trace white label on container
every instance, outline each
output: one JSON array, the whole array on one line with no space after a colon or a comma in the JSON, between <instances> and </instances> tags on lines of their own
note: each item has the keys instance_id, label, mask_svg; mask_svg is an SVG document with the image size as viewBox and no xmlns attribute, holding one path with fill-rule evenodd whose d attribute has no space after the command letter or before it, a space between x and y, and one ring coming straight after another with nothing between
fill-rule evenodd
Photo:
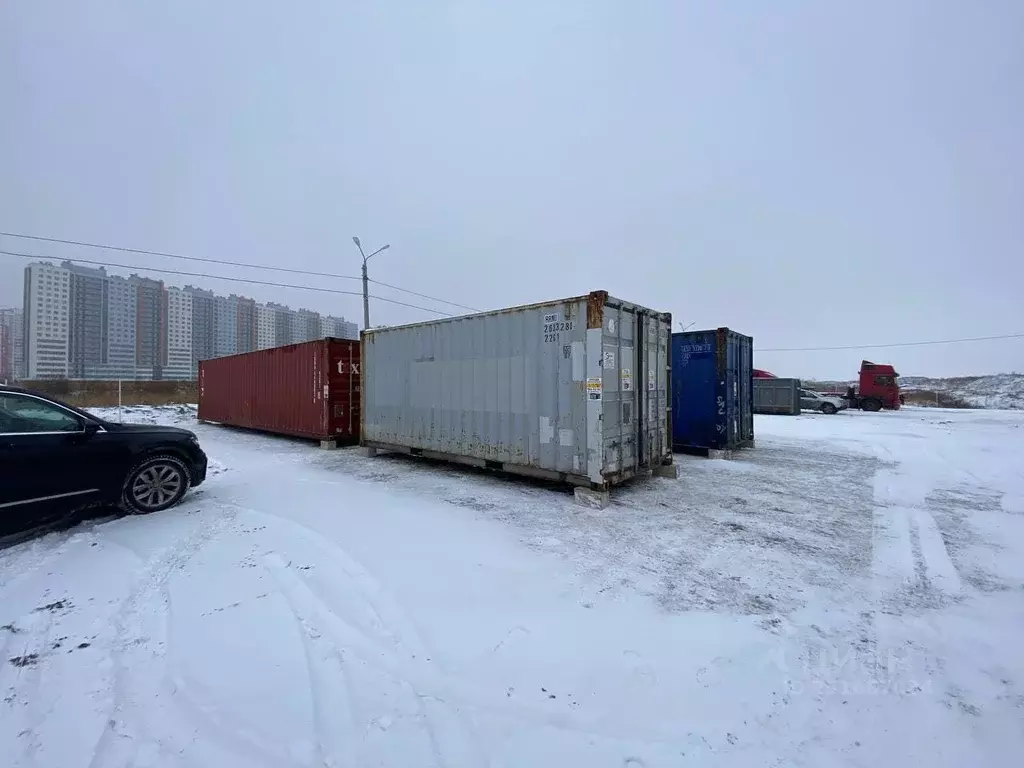
<instances>
[{"instance_id":1,"label":"white label on container","mask_svg":"<svg viewBox=\"0 0 1024 768\"><path fill-rule=\"evenodd\" d=\"M603 386L601 377L588 377L586 384L587 394L589 400L601 400L602 398Z\"/></svg>"},{"instance_id":2,"label":"white label on container","mask_svg":"<svg viewBox=\"0 0 1024 768\"><path fill-rule=\"evenodd\" d=\"M614 333L616 329L616 322L614 318L609 318L607 322L607 328L609 333Z\"/></svg>"},{"instance_id":3,"label":"white label on container","mask_svg":"<svg viewBox=\"0 0 1024 768\"><path fill-rule=\"evenodd\" d=\"M323 388L323 396L325 400L330 398L329 397L329 385L324 383Z\"/></svg>"},{"instance_id":4,"label":"white label on container","mask_svg":"<svg viewBox=\"0 0 1024 768\"><path fill-rule=\"evenodd\" d=\"M542 415L539 419L539 432L540 442L543 444L551 443L554 436L554 427L551 425L550 418Z\"/></svg>"},{"instance_id":5,"label":"white label on container","mask_svg":"<svg viewBox=\"0 0 1024 768\"><path fill-rule=\"evenodd\" d=\"M621 371L621 387L622 391L633 391L633 379L631 370L627 368L623 368Z\"/></svg>"},{"instance_id":6,"label":"white label on container","mask_svg":"<svg viewBox=\"0 0 1024 768\"><path fill-rule=\"evenodd\" d=\"M560 446L567 447L574 445L574 432L570 429L559 429L559 442Z\"/></svg>"},{"instance_id":7,"label":"white label on container","mask_svg":"<svg viewBox=\"0 0 1024 768\"><path fill-rule=\"evenodd\" d=\"M615 351L605 351L603 355L603 367L606 369L614 369L616 364L615 359Z\"/></svg>"},{"instance_id":8,"label":"white label on container","mask_svg":"<svg viewBox=\"0 0 1024 768\"><path fill-rule=\"evenodd\" d=\"M573 381L583 381L585 377L585 361L584 346L583 342L577 341L571 343L571 353L572 373Z\"/></svg>"},{"instance_id":9,"label":"white label on container","mask_svg":"<svg viewBox=\"0 0 1024 768\"><path fill-rule=\"evenodd\" d=\"M654 369L648 369L648 390L652 391L656 390L656 373Z\"/></svg>"},{"instance_id":10,"label":"white label on container","mask_svg":"<svg viewBox=\"0 0 1024 768\"><path fill-rule=\"evenodd\" d=\"M560 320L560 315L557 313L553 313L549 314L545 314L543 321L545 324L557 322Z\"/></svg>"}]
</instances>

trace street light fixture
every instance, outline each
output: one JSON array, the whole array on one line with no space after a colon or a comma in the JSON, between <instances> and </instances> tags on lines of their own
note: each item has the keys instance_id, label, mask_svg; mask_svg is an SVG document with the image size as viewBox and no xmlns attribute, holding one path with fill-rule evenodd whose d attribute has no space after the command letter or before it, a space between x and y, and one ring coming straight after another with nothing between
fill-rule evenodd
<instances>
[{"instance_id":1,"label":"street light fixture","mask_svg":"<svg viewBox=\"0 0 1024 768\"><path fill-rule=\"evenodd\" d=\"M353 236L352 240L359 250L362 258L362 276L363 298L364 330L369 329L368 277L367 268L367 263L372 257L381 252L388 249L391 245L387 244L366 256L363 250L360 241L358 237Z\"/></svg>"}]
</instances>

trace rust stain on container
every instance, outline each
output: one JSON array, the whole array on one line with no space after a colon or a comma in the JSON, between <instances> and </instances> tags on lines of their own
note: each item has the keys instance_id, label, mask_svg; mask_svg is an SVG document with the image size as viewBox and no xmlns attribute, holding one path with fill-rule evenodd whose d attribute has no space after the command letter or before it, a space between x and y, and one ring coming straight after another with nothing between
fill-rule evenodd
<instances>
[{"instance_id":1,"label":"rust stain on container","mask_svg":"<svg viewBox=\"0 0 1024 768\"><path fill-rule=\"evenodd\" d=\"M604 291L595 291L588 295L587 300L587 327L590 329L602 328L604 320L604 308L608 298L608 293Z\"/></svg>"},{"instance_id":2,"label":"rust stain on container","mask_svg":"<svg viewBox=\"0 0 1024 768\"><path fill-rule=\"evenodd\" d=\"M329 338L202 361L199 365L199 420L312 439L354 442L359 439L361 390L360 342L352 340Z\"/></svg>"}]
</instances>

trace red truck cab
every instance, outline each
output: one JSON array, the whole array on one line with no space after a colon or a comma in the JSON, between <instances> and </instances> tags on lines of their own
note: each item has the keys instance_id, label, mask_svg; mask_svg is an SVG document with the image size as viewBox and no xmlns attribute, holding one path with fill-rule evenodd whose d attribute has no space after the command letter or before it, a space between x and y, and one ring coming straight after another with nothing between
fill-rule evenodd
<instances>
[{"instance_id":1,"label":"red truck cab","mask_svg":"<svg viewBox=\"0 0 1024 768\"><path fill-rule=\"evenodd\" d=\"M864 360L861 364L858 389L854 394L855 399L851 401L851 408L859 408L866 411L878 411L882 409L897 410L902 406L902 398L898 382L898 374L891 365L879 364Z\"/></svg>"}]
</instances>

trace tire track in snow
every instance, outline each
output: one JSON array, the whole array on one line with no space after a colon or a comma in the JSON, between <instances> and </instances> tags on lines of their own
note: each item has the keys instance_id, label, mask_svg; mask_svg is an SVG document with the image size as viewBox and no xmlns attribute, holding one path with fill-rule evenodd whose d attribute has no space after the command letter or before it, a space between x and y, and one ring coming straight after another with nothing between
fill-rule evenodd
<instances>
[{"instance_id":1,"label":"tire track in snow","mask_svg":"<svg viewBox=\"0 0 1024 768\"><path fill-rule=\"evenodd\" d=\"M470 728L443 700L421 692L407 676L373 662L374 649L393 658L408 656L415 659L396 639L382 643L380 638L372 638L334 613L292 569L276 554L266 555L264 562L268 571L278 584L299 625L306 648L314 699L314 708L320 742L327 742L329 754L342 753L350 765L360 764L353 748L359 741L359 731L354 718L354 697L344 669L343 649L353 652L376 669L406 686L418 709L431 747L435 763L442 768L469 768L488 764L481 756ZM330 700L336 701L343 698L341 706L343 710L342 726L345 730L339 739L333 732L334 720L328 721L325 713L335 708L326 706ZM343 690L342 694L321 683L319 673L326 665L332 668L332 676ZM313 617L321 613L332 616L331 639L325 638ZM360 583L355 580L353 594L366 598ZM339 641L335 627L344 627L345 640ZM343 746L346 740L351 746Z\"/></svg>"},{"instance_id":2,"label":"tire track in snow","mask_svg":"<svg viewBox=\"0 0 1024 768\"><path fill-rule=\"evenodd\" d=\"M281 586L283 595L301 620L328 638L336 649L350 651L372 667L398 680L408 682L418 697L433 699L450 707L456 706L453 702L541 728L577 733L593 740L628 742L633 745L656 745L675 748L680 744L677 731L639 734L624 732L618 721L587 717L577 712L571 715L556 710L529 706L508 698L504 690L492 690L446 676L421 659L405 658L371 639L340 617L328 606L276 555L268 555L267 566Z\"/></svg>"},{"instance_id":3,"label":"tire track in snow","mask_svg":"<svg viewBox=\"0 0 1024 768\"><path fill-rule=\"evenodd\" d=\"M290 602L286 600L298 628L307 666L311 695L319 761L331 768L357 768L361 763L358 758L358 732L351 689L342 661L335 649L333 653L324 653L320 642L321 634L299 616ZM275 563L268 571L280 585ZM337 686L330 685L332 680L338 682ZM327 713L337 713L336 719Z\"/></svg>"},{"instance_id":4,"label":"tire track in snow","mask_svg":"<svg viewBox=\"0 0 1024 768\"><path fill-rule=\"evenodd\" d=\"M160 550L145 563L134 586L113 619L115 634L110 651L113 680L110 693L112 700L108 723L93 749L89 768L137 765L142 757L151 758L158 752L165 760L175 755L187 744L170 744L181 735L196 732L196 727L177 729L168 727L167 719L178 720L182 717L181 705L187 704L184 715L193 721L204 721L203 708L167 690L166 680L167 630L170 619L170 599L166 584L174 573L181 570L210 541L228 527L236 513L222 514L212 518L200 514L200 523L171 545ZM284 765L291 760L277 760L268 746L229 729L215 728L212 735L224 745L222 759L245 757L238 764L274 766ZM162 735L151 733L152 723L159 718ZM123 546L111 538L113 545Z\"/></svg>"},{"instance_id":5,"label":"tire track in snow","mask_svg":"<svg viewBox=\"0 0 1024 768\"><path fill-rule=\"evenodd\" d=\"M873 603L870 614L874 637L875 670L874 681L883 690L900 694L917 692L932 685L936 675L942 676L942 659L921 646L921 633L912 631L904 613L940 608L946 601L959 599L962 593L961 581L934 517L928 507L928 498L937 482L933 472L915 473L914 467L906 468L894 460L894 465L878 471L874 478L874 522L872 536L872 567Z\"/></svg>"},{"instance_id":6,"label":"tire track in snow","mask_svg":"<svg viewBox=\"0 0 1024 768\"><path fill-rule=\"evenodd\" d=\"M405 612L367 569L346 551L316 531L297 522L254 510L247 511L275 523L285 523L294 528L298 535L326 555L325 562L339 567L347 581L353 582L354 593L364 600L373 618L378 642L393 645L398 653L414 659L430 659L434 656ZM440 739L440 743L435 742L435 751L441 765L472 766L487 764L474 728L467 718L440 699L416 694L416 701L433 739ZM454 756L450 763L444 755Z\"/></svg>"},{"instance_id":7,"label":"tire track in snow","mask_svg":"<svg viewBox=\"0 0 1024 768\"><path fill-rule=\"evenodd\" d=\"M896 469L882 469L874 477L875 501L872 548L872 573L876 607L892 610L917 603L925 607L960 595L962 591L961 581L935 520L926 505L926 497L931 488L917 480L910 479Z\"/></svg>"},{"instance_id":8,"label":"tire track in snow","mask_svg":"<svg viewBox=\"0 0 1024 768\"><path fill-rule=\"evenodd\" d=\"M931 587L946 595L957 596L961 594L962 586L959 574L953 563L934 518L927 509L913 509L915 528L925 571Z\"/></svg>"}]
</instances>

